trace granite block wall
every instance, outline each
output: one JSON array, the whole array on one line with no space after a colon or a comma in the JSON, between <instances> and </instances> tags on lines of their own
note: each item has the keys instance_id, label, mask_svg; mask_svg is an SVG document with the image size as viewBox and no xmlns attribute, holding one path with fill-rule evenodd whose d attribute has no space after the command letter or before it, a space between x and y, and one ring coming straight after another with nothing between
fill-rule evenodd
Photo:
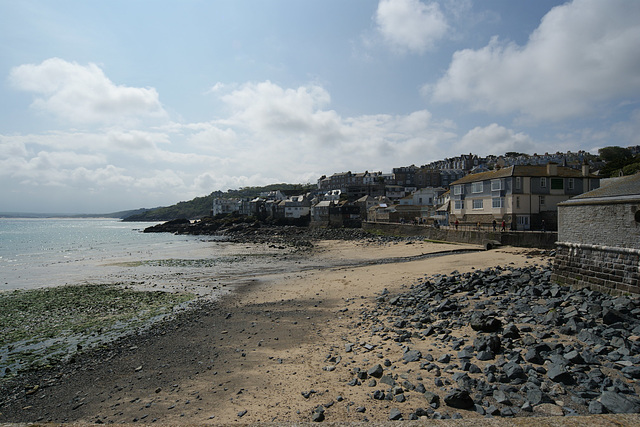
<instances>
[{"instance_id":1,"label":"granite block wall","mask_svg":"<svg viewBox=\"0 0 640 427\"><path fill-rule=\"evenodd\" d=\"M640 208L638 203L624 203L594 204L587 201L582 204L576 203L558 206L558 241L563 242L570 242L615 247L640 249L640 224L637 220L636 214Z\"/></svg>"},{"instance_id":2,"label":"granite block wall","mask_svg":"<svg viewBox=\"0 0 640 427\"><path fill-rule=\"evenodd\" d=\"M608 246L558 242L556 250L552 280L562 284L580 288L587 287L591 289L616 295L631 294L640 294L640 250L631 248L607 247Z\"/></svg>"}]
</instances>

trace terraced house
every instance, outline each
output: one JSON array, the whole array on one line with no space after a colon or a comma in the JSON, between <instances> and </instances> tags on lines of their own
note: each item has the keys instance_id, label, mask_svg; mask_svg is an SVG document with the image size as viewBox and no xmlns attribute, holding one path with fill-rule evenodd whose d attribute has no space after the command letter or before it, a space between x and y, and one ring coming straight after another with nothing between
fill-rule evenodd
<instances>
[{"instance_id":1,"label":"terraced house","mask_svg":"<svg viewBox=\"0 0 640 427\"><path fill-rule=\"evenodd\" d=\"M495 220L499 226L505 220L507 230L557 230L557 205L570 198L599 187L599 178L589 172L589 165L583 165L582 170L559 166L553 163L542 166L513 166L487 172L468 175L451 184L451 203L450 222L458 221L463 224L490 224Z\"/></svg>"}]
</instances>

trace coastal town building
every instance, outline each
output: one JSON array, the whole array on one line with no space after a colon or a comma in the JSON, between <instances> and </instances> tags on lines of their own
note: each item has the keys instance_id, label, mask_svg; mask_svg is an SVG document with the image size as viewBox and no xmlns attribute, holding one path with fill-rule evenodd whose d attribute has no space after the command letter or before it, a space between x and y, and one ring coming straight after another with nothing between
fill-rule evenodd
<instances>
[{"instance_id":1,"label":"coastal town building","mask_svg":"<svg viewBox=\"0 0 640 427\"><path fill-rule=\"evenodd\" d=\"M590 173L588 165L578 170L550 163L544 166L513 166L492 171L469 175L452 183L450 220L468 224L486 224L505 221L509 229L517 230L557 230L557 205L562 201L599 187L599 178Z\"/></svg>"},{"instance_id":2,"label":"coastal town building","mask_svg":"<svg viewBox=\"0 0 640 427\"><path fill-rule=\"evenodd\" d=\"M305 195L293 196L283 201L284 207L284 217L289 218L296 219L301 218L310 214L311 202L309 195Z\"/></svg>"},{"instance_id":3,"label":"coastal town building","mask_svg":"<svg viewBox=\"0 0 640 427\"><path fill-rule=\"evenodd\" d=\"M239 212L241 204L239 199L214 198L212 206L212 216L223 214L230 214L234 213Z\"/></svg>"},{"instance_id":4,"label":"coastal town building","mask_svg":"<svg viewBox=\"0 0 640 427\"><path fill-rule=\"evenodd\" d=\"M633 293L640 294L640 204L640 174L607 180L601 187L558 204L558 240L552 280L560 283L580 287L588 287L595 290L617 294Z\"/></svg>"}]
</instances>

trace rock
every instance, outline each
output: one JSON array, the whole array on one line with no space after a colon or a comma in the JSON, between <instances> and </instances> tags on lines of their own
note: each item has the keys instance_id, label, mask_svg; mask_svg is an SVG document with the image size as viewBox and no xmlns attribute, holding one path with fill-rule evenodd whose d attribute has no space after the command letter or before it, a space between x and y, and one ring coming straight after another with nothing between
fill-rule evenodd
<instances>
[{"instance_id":1,"label":"rock","mask_svg":"<svg viewBox=\"0 0 640 427\"><path fill-rule=\"evenodd\" d=\"M626 378L633 379L640 379L640 366L634 366L636 365L632 366L629 366L622 368L621 372Z\"/></svg>"},{"instance_id":2,"label":"rock","mask_svg":"<svg viewBox=\"0 0 640 427\"><path fill-rule=\"evenodd\" d=\"M479 351L476 356L477 359L481 361L484 361L491 360L495 357L493 353L494 352L492 352L488 350L482 350L484 351Z\"/></svg>"},{"instance_id":3,"label":"rock","mask_svg":"<svg viewBox=\"0 0 640 427\"><path fill-rule=\"evenodd\" d=\"M367 374L373 377L380 378L384 372L384 368L379 364L377 364L377 365L371 368L367 371Z\"/></svg>"},{"instance_id":4,"label":"rock","mask_svg":"<svg viewBox=\"0 0 640 427\"><path fill-rule=\"evenodd\" d=\"M436 409L439 407L440 403L440 399L439 395L429 391L424 392L424 396L427 402L432 408Z\"/></svg>"},{"instance_id":5,"label":"rock","mask_svg":"<svg viewBox=\"0 0 640 427\"><path fill-rule=\"evenodd\" d=\"M548 395L538 388L529 388L526 393L526 398L534 407L543 403L550 403L551 400Z\"/></svg>"},{"instance_id":6,"label":"rock","mask_svg":"<svg viewBox=\"0 0 640 427\"><path fill-rule=\"evenodd\" d=\"M504 327L502 336L506 338L508 338L515 339L520 337L520 332L518 328L515 324L511 323L509 323Z\"/></svg>"},{"instance_id":7,"label":"rock","mask_svg":"<svg viewBox=\"0 0 640 427\"><path fill-rule=\"evenodd\" d=\"M495 354L501 350L501 341L499 337L495 334L483 335L478 336L474 341L473 345L476 351L490 351Z\"/></svg>"},{"instance_id":8,"label":"rock","mask_svg":"<svg viewBox=\"0 0 640 427\"><path fill-rule=\"evenodd\" d=\"M519 378L523 378L525 377L523 368L518 364L513 362L510 362L505 365L504 364L503 370L507 377L512 381Z\"/></svg>"},{"instance_id":9,"label":"rock","mask_svg":"<svg viewBox=\"0 0 640 427\"><path fill-rule=\"evenodd\" d=\"M382 377L381 375L379 382L390 386L394 386L395 385L395 381L391 375L383 375Z\"/></svg>"},{"instance_id":10,"label":"rock","mask_svg":"<svg viewBox=\"0 0 640 427\"><path fill-rule=\"evenodd\" d=\"M605 407L608 412L613 413L636 413L640 412L640 401L636 398L629 396L622 395L622 394L610 391L604 391L599 399L600 403Z\"/></svg>"},{"instance_id":11,"label":"rock","mask_svg":"<svg viewBox=\"0 0 640 427\"><path fill-rule=\"evenodd\" d=\"M522 406L521 405L521 410L527 412L531 412L533 411L533 407L531 402L527 401L526 400Z\"/></svg>"},{"instance_id":12,"label":"rock","mask_svg":"<svg viewBox=\"0 0 640 427\"><path fill-rule=\"evenodd\" d=\"M411 350L406 352L405 352L402 358L406 362L416 362L420 360L422 356L421 352L417 350Z\"/></svg>"},{"instance_id":13,"label":"rock","mask_svg":"<svg viewBox=\"0 0 640 427\"><path fill-rule=\"evenodd\" d=\"M516 415L516 413L514 409L509 407L505 407L500 410L500 416L503 417L512 417Z\"/></svg>"},{"instance_id":14,"label":"rock","mask_svg":"<svg viewBox=\"0 0 640 427\"><path fill-rule=\"evenodd\" d=\"M492 316L486 316L482 313L474 312L471 316L469 323L472 329L476 331L485 332L497 332L502 326L502 322L498 319Z\"/></svg>"},{"instance_id":15,"label":"rock","mask_svg":"<svg viewBox=\"0 0 640 427\"><path fill-rule=\"evenodd\" d=\"M473 353L471 351L464 349L462 351L458 352L457 357L462 360L466 359L467 360L471 359L473 357Z\"/></svg>"},{"instance_id":16,"label":"rock","mask_svg":"<svg viewBox=\"0 0 640 427\"><path fill-rule=\"evenodd\" d=\"M451 358L452 357L448 354L445 354L443 355L436 360L440 363L446 364L450 362Z\"/></svg>"},{"instance_id":17,"label":"rock","mask_svg":"<svg viewBox=\"0 0 640 427\"><path fill-rule=\"evenodd\" d=\"M611 325L618 322L623 322L627 319L619 311L612 309L604 308L602 312L602 320L605 325Z\"/></svg>"},{"instance_id":18,"label":"rock","mask_svg":"<svg viewBox=\"0 0 640 427\"><path fill-rule=\"evenodd\" d=\"M494 390L493 394L493 398L495 399L497 403L505 405L512 405L512 403L509 399L505 392L501 390Z\"/></svg>"},{"instance_id":19,"label":"rock","mask_svg":"<svg viewBox=\"0 0 640 427\"><path fill-rule=\"evenodd\" d=\"M393 421L398 420L402 420L402 414L399 409L395 408L392 408L390 411L388 418L388 419Z\"/></svg>"},{"instance_id":20,"label":"rock","mask_svg":"<svg viewBox=\"0 0 640 427\"><path fill-rule=\"evenodd\" d=\"M468 409L470 410L475 408L475 404L469 394L466 390L455 389L445 396L444 401L446 405L454 408L461 409Z\"/></svg>"},{"instance_id":21,"label":"rock","mask_svg":"<svg viewBox=\"0 0 640 427\"><path fill-rule=\"evenodd\" d=\"M562 383L568 385L574 382L573 378L570 372L567 371L566 367L561 364L557 363L553 363L549 365L547 373L548 376L552 381Z\"/></svg>"},{"instance_id":22,"label":"rock","mask_svg":"<svg viewBox=\"0 0 640 427\"><path fill-rule=\"evenodd\" d=\"M564 355L564 358L568 361L573 364L584 364L585 362L578 351L576 350L572 350Z\"/></svg>"},{"instance_id":23,"label":"rock","mask_svg":"<svg viewBox=\"0 0 640 427\"><path fill-rule=\"evenodd\" d=\"M595 400L590 402L588 406L588 410L590 414L604 414L607 412L606 409L602 403L598 401Z\"/></svg>"},{"instance_id":24,"label":"rock","mask_svg":"<svg viewBox=\"0 0 640 427\"><path fill-rule=\"evenodd\" d=\"M486 410L487 415L496 416L500 414L500 409L493 405L490 405Z\"/></svg>"},{"instance_id":25,"label":"rock","mask_svg":"<svg viewBox=\"0 0 640 427\"><path fill-rule=\"evenodd\" d=\"M544 364L544 359L540 354L540 353L533 348L529 348L525 354L524 358L527 362L536 364L540 365Z\"/></svg>"}]
</instances>

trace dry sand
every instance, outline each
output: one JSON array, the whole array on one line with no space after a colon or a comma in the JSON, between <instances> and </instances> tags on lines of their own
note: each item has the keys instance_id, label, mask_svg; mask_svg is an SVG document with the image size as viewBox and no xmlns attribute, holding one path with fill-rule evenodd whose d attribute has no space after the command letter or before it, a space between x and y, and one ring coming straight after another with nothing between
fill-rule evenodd
<instances>
[{"instance_id":1,"label":"dry sand","mask_svg":"<svg viewBox=\"0 0 640 427\"><path fill-rule=\"evenodd\" d=\"M521 248L502 248L406 261L406 257L463 249L478 250L477 246L421 242L375 245L362 242L327 241L318 243L316 255L327 262L360 263L364 266L304 269L300 271L256 276L222 299L213 310L197 311L148 336L131 338L118 348L78 359L75 368L41 378L39 384L26 384L25 389L38 385L37 390L0 409L0 423L25 421L190 424L214 424L291 423L308 422L315 406L326 405L326 422L387 422L390 408L397 407L406 414L427 405L421 394L408 392L408 401L401 403L373 400L369 395L375 388L346 385L353 377L352 368L368 368L388 358L401 378L420 381L432 389L434 380L429 373L413 371L401 363L402 349L399 344L374 338L361 323L360 309L374 306L375 297L385 288L394 293L408 288L420 278L439 273L463 272L495 266L545 264L550 261ZM471 419L475 425L490 425L476 413L443 407L439 411L448 413L461 412L467 423ZM414 348L437 352L437 346L427 340L415 343ZM537 408L533 415L548 415L544 408ZM638 418L621 418L624 424L637 422ZM602 416L597 422L603 425L609 425L608 418ZM355 344L352 352L344 350L347 343ZM374 347L370 352L364 348L365 343ZM387 262L392 258L404 260L396 263ZM557 425L540 419L542 425Z\"/></svg>"}]
</instances>

